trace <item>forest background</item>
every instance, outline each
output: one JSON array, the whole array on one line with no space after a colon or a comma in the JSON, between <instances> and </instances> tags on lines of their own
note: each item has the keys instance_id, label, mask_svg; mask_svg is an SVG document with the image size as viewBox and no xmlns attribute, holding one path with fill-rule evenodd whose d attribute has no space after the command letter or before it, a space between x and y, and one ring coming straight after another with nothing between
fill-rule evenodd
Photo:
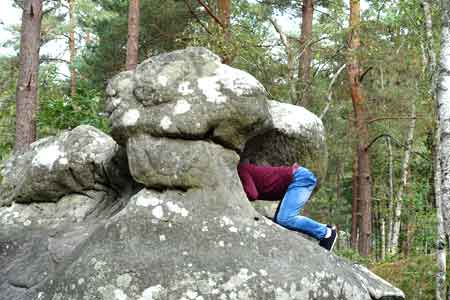
<instances>
[{"instance_id":1,"label":"forest background","mask_svg":"<svg viewBox=\"0 0 450 300\"><path fill-rule=\"evenodd\" d=\"M164 52L191 46L205 46L221 56L224 62L252 74L265 86L271 98L305 107L321 117L326 129L328 149L328 173L307 212L315 218L337 224L342 233L336 253L367 265L374 271L404 290L408 299L435 299L437 266L436 245L438 234L434 181L433 154L435 150L436 118L433 81L440 40L441 19L439 3L422 0L378 0L364 1L359 25L351 22L350 11L355 12L355 0L208 0L141 0L139 6L138 61ZM89 124L108 132L109 124L103 112L105 87L108 79L126 68L129 30L129 4L137 0L43 0L44 9L40 37L40 48L50 47L59 51L42 51L39 60L37 138L53 135L81 124ZM15 147L16 91L19 74L20 23L12 25L0 24L2 31L11 33L1 46L13 50L0 52L0 160L6 159ZM365 145L370 171L368 225L363 227L362 193L358 202L356 187L361 135L355 105L351 68L353 60L357 61L357 81L362 97L363 120L367 130ZM27 1L9 2L20 10ZM358 25L359 45L351 36ZM365 238L366 246L360 243Z\"/></svg>"}]
</instances>

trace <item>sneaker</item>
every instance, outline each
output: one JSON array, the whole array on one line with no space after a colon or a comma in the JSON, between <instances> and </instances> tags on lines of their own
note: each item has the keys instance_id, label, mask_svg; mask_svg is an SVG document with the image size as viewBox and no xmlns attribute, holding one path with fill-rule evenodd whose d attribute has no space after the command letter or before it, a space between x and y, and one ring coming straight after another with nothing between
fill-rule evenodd
<instances>
[{"instance_id":1,"label":"sneaker","mask_svg":"<svg viewBox=\"0 0 450 300\"><path fill-rule=\"evenodd\" d=\"M328 224L326 224L326 228L327 227L333 230L334 229L336 229L336 225Z\"/></svg>"},{"instance_id":2,"label":"sneaker","mask_svg":"<svg viewBox=\"0 0 450 300\"><path fill-rule=\"evenodd\" d=\"M331 236L327 238L323 238L319 243L320 246L331 252L337 240L337 232L336 228L331 227L332 233L331 231Z\"/></svg>"}]
</instances>

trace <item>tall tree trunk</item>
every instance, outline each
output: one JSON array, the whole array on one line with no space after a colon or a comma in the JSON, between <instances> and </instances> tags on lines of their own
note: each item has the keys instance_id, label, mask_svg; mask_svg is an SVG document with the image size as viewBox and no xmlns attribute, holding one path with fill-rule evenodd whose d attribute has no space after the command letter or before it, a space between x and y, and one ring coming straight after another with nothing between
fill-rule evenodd
<instances>
[{"instance_id":1,"label":"tall tree trunk","mask_svg":"<svg viewBox=\"0 0 450 300\"><path fill-rule=\"evenodd\" d=\"M388 225L387 239L386 244L387 252L390 253L390 249L392 248L391 240L390 236L393 231L394 223L393 213L394 201L394 187L393 164L393 159L392 144L390 139L388 137L387 141L388 145L389 161L389 198L387 207Z\"/></svg>"},{"instance_id":2,"label":"tall tree trunk","mask_svg":"<svg viewBox=\"0 0 450 300\"><path fill-rule=\"evenodd\" d=\"M299 60L299 72L298 77L299 79L297 104L306 107L310 107L312 101L311 76L311 70L312 52L310 44L311 43L312 33L313 14L314 8L314 0L303 0L302 11L301 38L300 36L300 48L301 54Z\"/></svg>"},{"instance_id":3,"label":"tall tree trunk","mask_svg":"<svg viewBox=\"0 0 450 300\"><path fill-rule=\"evenodd\" d=\"M434 191L437 220L437 227L436 254L438 270L436 276L436 291L435 289L436 300L444 300L446 292L446 255L447 253L445 243L446 239L442 205L443 200L441 186L442 175L441 170L441 166L440 123L438 119L435 126L436 128L434 143L433 155L434 177ZM435 90L436 76L436 54L434 50L434 41L432 29L433 28L431 10L431 6L429 0L423 0L423 5L425 21L425 26L427 38L428 62L424 62L424 66L429 65L428 72L431 78L431 86L433 101L435 101L439 108ZM447 31L448 29L448 18L447 20ZM437 114L436 118L439 118L439 114ZM447 9L447 14L449 13Z\"/></svg>"},{"instance_id":4,"label":"tall tree trunk","mask_svg":"<svg viewBox=\"0 0 450 300\"><path fill-rule=\"evenodd\" d=\"M41 25L43 12L42 7L42 0L28 0L24 3L22 19L20 51L20 62L19 75L16 92L16 124L15 151L20 153L27 149L31 143L36 140L36 118L38 107L38 84L39 62L40 38Z\"/></svg>"},{"instance_id":5,"label":"tall tree trunk","mask_svg":"<svg viewBox=\"0 0 450 300\"><path fill-rule=\"evenodd\" d=\"M140 0L129 0L128 31L127 54L126 62L126 66L127 70L134 70L138 64L139 52L139 32L140 4Z\"/></svg>"},{"instance_id":6,"label":"tall tree trunk","mask_svg":"<svg viewBox=\"0 0 450 300\"><path fill-rule=\"evenodd\" d=\"M425 23L425 28L427 39L428 45L427 49L428 53L429 64L429 68L428 72L432 79L434 79L436 74L435 72L436 64L436 54L434 50L434 41L432 29L433 25L432 23L431 6L429 0L423 0L422 2L424 11Z\"/></svg>"},{"instance_id":7,"label":"tall tree trunk","mask_svg":"<svg viewBox=\"0 0 450 300\"><path fill-rule=\"evenodd\" d=\"M367 123L367 111L360 82L360 76L358 56L357 54L360 47L360 0L350 0L350 15L349 50L349 54L347 67L349 78L355 119L356 131L358 142L357 151L358 167L357 171L358 181L358 187L361 219L359 231L359 251L362 256L369 256L371 252L372 221L372 215L371 211L372 207L370 159L367 146L368 146L369 135Z\"/></svg>"},{"instance_id":8,"label":"tall tree trunk","mask_svg":"<svg viewBox=\"0 0 450 300\"><path fill-rule=\"evenodd\" d=\"M69 14L70 24L69 41L70 63L70 79L71 95L72 97L76 96L76 83L77 77L76 79L77 74L75 66L76 49L75 40L75 20L74 16L75 0L69 0Z\"/></svg>"},{"instance_id":9,"label":"tall tree trunk","mask_svg":"<svg viewBox=\"0 0 450 300\"><path fill-rule=\"evenodd\" d=\"M351 241L351 246L353 249L357 249L358 243L358 235L359 237L358 231L360 222L359 203L359 189L358 164L358 160L356 155L353 159L352 170L352 218Z\"/></svg>"},{"instance_id":10,"label":"tall tree trunk","mask_svg":"<svg viewBox=\"0 0 450 300\"><path fill-rule=\"evenodd\" d=\"M434 153L434 191L436 208L437 222L437 232L438 236L436 241L437 259L438 271L436 275L436 300L445 300L446 278L446 260L445 235L445 231L442 213L441 179L440 158L440 146L439 139L440 135L439 124L437 124L436 127Z\"/></svg>"},{"instance_id":11,"label":"tall tree trunk","mask_svg":"<svg viewBox=\"0 0 450 300\"><path fill-rule=\"evenodd\" d=\"M398 250L399 243L398 243L400 231L401 221L401 216L403 204L403 194L407 184L409 172L409 163L411 154L411 150L414 136L414 132L416 123L416 108L415 99L413 99L411 105L410 123L409 125L406 143L406 147L402 163L401 170L401 180L399 188L397 192L395 208L394 219L394 223L393 230L391 234L391 248L389 249L391 254L396 254Z\"/></svg>"},{"instance_id":12,"label":"tall tree trunk","mask_svg":"<svg viewBox=\"0 0 450 300\"><path fill-rule=\"evenodd\" d=\"M225 45L228 44L231 38L230 24L231 12L231 0L218 0L218 12L219 18L222 24L222 28L224 36ZM230 53L226 53L223 58L223 63L228 65L231 64L232 60L232 54Z\"/></svg>"}]
</instances>

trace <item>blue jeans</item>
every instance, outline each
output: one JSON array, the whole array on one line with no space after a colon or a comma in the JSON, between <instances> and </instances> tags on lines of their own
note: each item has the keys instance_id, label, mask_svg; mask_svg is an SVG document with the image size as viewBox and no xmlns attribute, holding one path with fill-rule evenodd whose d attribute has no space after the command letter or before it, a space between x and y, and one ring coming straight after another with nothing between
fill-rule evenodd
<instances>
[{"instance_id":1,"label":"blue jeans","mask_svg":"<svg viewBox=\"0 0 450 300\"><path fill-rule=\"evenodd\" d=\"M292 181L289 186L287 191L282 200L276 218L276 223L289 229L307 234L319 240L325 237L327 230L326 224L319 223L307 217L300 215L302 209L309 199L316 185L316 178L314 174L306 168L301 167L294 172Z\"/></svg>"}]
</instances>

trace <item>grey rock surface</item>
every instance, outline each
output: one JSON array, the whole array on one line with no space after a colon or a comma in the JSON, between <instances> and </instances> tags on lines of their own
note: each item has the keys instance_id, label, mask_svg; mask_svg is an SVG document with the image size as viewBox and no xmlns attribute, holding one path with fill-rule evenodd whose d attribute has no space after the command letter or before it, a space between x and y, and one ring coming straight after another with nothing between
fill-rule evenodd
<instances>
[{"instance_id":1,"label":"grey rock surface","mask_svg":"<svg viewBox=\"0 0 450 300\"><path fill-rule=\"evenodd\" d=\"M7 205L13 202L56 202L63 196L75 193L83 193L87 191L96 191L100 193L106 193L113 198L118 188L122 187L130 182L126 165L126 157L124 152L121 148L110 136L91 126L81 125L70 131L66 131L59 136L46 138L33 143L28 151L20 155L14 155L4 163L4 167L1 174L2 178L0 194L0 206Z\"/></svg>"},{"instance_id":2,"label":"grey rock surface","mask_svg":"<svg viewBox=\"0 0 450 300\"><path fill-rule=\"evenodd\" d=\"M203 49L192 48L148 59L133 72L120 73L108 88L110 110L114 136L125 145L129 166L124 160L119 146L107 136L97 137L90 129L70 139L70 134L37 142L29 153L11 160L9 164L18 166L18 173L13 177L13 167L7 166L3 186L7 188L7 201L0 202L0 271L0 300L141 300L274 299L278 300L339 299L405 299L402 292L363 267L355 265L324 250L314 241L279 226L255 211L243 191L236 169L239 159L237 152L243 149L261 161L275 159L261 142L259 151L247 142L269 132L285 136L286 147L296 147L301 144L312 152L323 147L323 127L318 123L297 120L294 108L267 101L258 83L249 85L240 81L241 72L223 73L215 55ZM231 112L238 107L245 108L243 114L257 113L238 121ZM297 160L301 152L296 148L280 159L285 164L292 156ZM73 163L71 176L82 183L68 183L66 166ZM41 176L36 179L19 180L21 174ZM167 114L172 114L169 122L162 121ZM207 89L200 79L205 79L211 89ZM207 108L205 114L197 113L203 106ZM82 142L89 150L74 145ZM231 104L238 101L246 102L242 106ZM194 98L192 90L201 90ZM255 108L247 107L249 103L257 104ZM35 186L32 190L21 183ZM111 198L109 190L116 192ZM325 154L319 151L316 157Z\"/></svg>"},{"instance_id":3,"label":"grey rock surface","mask_svg":"<svg viewBox=\"0 0 450 300\"><path fill-rule=\"evenodd\" d=\"M198 187L216 186L221 184L226 176L231 176L230 172L237 164L238 156L234 151L226 149L217 144L201 141L186 140L151 136L143 134L131 137L127 140L127 151L130 170L131 174L136 181L148 187L155 187L183 189Z\"/></svg>"},{"instance_id":4,"label":"grey rock surface","mask_svg":"<svg viewBox=\"0 0 450 300\"><path fill-rule=\"evenodd\" d=\"M248 136L264 127L267 122L268 111L265 89L254 77L245 72L220 63L220 58L205 48L189 48L149 58L140 64L135 71L128 71L119 74L110 81L107 90L107 109L112 125L112 136L124 145L128 137L141 132L156 136L165 136L194 139L211 139L218 143L234 149L241 149Z\"/></svg>"}]
</instances>

